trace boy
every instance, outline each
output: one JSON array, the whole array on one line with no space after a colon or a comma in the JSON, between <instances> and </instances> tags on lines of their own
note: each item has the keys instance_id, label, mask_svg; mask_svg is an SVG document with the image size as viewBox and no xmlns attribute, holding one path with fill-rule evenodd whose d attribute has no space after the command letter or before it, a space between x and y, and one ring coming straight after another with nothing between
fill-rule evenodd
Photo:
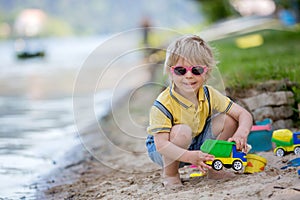
<instances>
[{"instance_id":1,"label":"boy","mask_svg":"<svg viewBox=\"0 0 300 200\"><path fill-rule=\"evenodd\" d=\"M149 156L153 161L163 167L163 183L166 187L171 186L181 185L178 169L188 163L195 165L203 172L208 171L208 177L216 179L230 176L223 171L219 172L215 171L209 166L205 164L205 161L213 160L215 156L201 152L200 147L206 139L215 139L233 141L235 142L238 150L247 151L247 138L252 125L252 117L250 113L210 86L204 85L212 69L216 64L212 51L208 44L198 36L194 35L185 35L174 41L167 49L164 70L168 75L171 83L170 86L159 95L151 109L150 114L150 124L147 130L149 134L146 143Z\"/></svg>"}]
</instances>

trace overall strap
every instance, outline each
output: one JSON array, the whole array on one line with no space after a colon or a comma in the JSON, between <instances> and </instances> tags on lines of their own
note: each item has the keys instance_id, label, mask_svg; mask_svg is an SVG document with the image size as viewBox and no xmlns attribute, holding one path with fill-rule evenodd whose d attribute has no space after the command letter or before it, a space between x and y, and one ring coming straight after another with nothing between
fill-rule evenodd
<instances>
[{"instance_id":1,"label":"overall strap","mask_svg":"<svg viewBox=\"0 0 300 200\"><path fill-rule=\"evenodd\" d=\"M208 101L209 111L209 116L211 116L211 110L210 99L209 88L208 90L207 86L204 85L203 87L205 95Z\"/></svg>"},{"instance_id":2,"label":"overall strap","mask_svg":"<svg viewBox=\"0 0 300 200\"><path fill-rule=\"evenodd\" d=\"M172 124L173 127L174 123L173 116L170 112L162 103L157 100L154 101L154 106L156 107L169 118Z\"/></svg>"}]
</instances>

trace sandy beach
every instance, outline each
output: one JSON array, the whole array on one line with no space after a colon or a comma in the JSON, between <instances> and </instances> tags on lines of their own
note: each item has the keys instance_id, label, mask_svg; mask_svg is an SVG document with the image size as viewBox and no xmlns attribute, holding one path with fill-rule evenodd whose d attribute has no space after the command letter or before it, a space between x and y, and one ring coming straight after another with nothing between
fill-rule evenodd
<instances>
[{"instance_id":1,"label":"sandy beach","mask_svg":"<svg viewBox=\"0 0 300 200\"><path fill-rule=\"evenodd\" d=\"M283 170L279 169L287 164L288 161L297 157L293 154L289 154L281 158L274 155L273 151L265 152L258 152L257 154L267 159L267 164L263 172L251 174L245 174L241 172L236 173L236 177L232 179L216 180L210 180L205 176L190 178L189 175L192 169L188 168L181 170L181 177L183 181L183 186L175 189L167 189L162 186L161 181L161 169L156 165L151 162L147 155L145 145L146 129L148 122L148 111L161 88L154 84L146 84L129 92L128 92L117 105L111 112L96 124L88 128L85 133L80 135L82 143L75 150L70 152L66 157L71 159L63 166L49 176L45 177L36 185L38 199L159 199L278 199L299 199L300 193L300 180L297 174L297 169L293 167Z\"/></svg>"}]
</instances>

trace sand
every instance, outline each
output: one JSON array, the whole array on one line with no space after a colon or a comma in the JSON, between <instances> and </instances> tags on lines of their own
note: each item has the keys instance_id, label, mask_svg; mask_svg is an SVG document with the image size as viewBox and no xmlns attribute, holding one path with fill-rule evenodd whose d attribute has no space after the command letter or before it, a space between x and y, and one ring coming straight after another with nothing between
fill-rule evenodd
<instances>
[{"instance_id":1,"label":"sand","mask_svg":"<svg viewBox=\"0 0 300 200\"><path fill-rule=\"evenodd\" d=\"M153 101L160 89L159 87L148 85L128 93L123 98L123 103L118 102L117 107L96 125L91 127L81 136L82 144L78 146L76 151L72 151L69 157L76 154L79 158L59 169L50 176L46 177L36 186L38 190L37 197L41 199L158 199L276 199L300 199L300 180L297 174L297 169L293 167L283 170L279 169L286 164L287 161L297 157L295 154L289 154L281 158L274 156L273 151L265 152L258 152L257 154L267 159L268 162L264 171L252 174L245 174L241 172L236 173L236 177L232 179L216 180L209 180L206 176L189 178L190 168L182 170L181 177L184 182L182 187L170 189L164 188L161 183L161 169L155 164L151 162L147 155L144 143L146 135L145 129L148 122L148 111Z\"/></svg>"}]
</instances>

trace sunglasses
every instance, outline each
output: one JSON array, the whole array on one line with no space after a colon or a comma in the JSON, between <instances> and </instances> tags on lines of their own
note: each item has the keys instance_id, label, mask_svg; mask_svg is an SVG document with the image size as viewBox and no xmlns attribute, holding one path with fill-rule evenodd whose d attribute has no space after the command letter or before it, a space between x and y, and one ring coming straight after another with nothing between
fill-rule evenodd
<instances>
[{"instance_id":1,"label":"sunglasses","mask_svg":"<svg viewBox=\"0 0 300 200\"><path fill-rule=\"evenodd\" d=\"M171 68L172 74L173 72L176 76L177 75L181 76L186 74L188 70L192 72L192 74L196 75L200 75L207 72L207 67L205 66L172 66Z\"/></svg>"}]
</instances>

